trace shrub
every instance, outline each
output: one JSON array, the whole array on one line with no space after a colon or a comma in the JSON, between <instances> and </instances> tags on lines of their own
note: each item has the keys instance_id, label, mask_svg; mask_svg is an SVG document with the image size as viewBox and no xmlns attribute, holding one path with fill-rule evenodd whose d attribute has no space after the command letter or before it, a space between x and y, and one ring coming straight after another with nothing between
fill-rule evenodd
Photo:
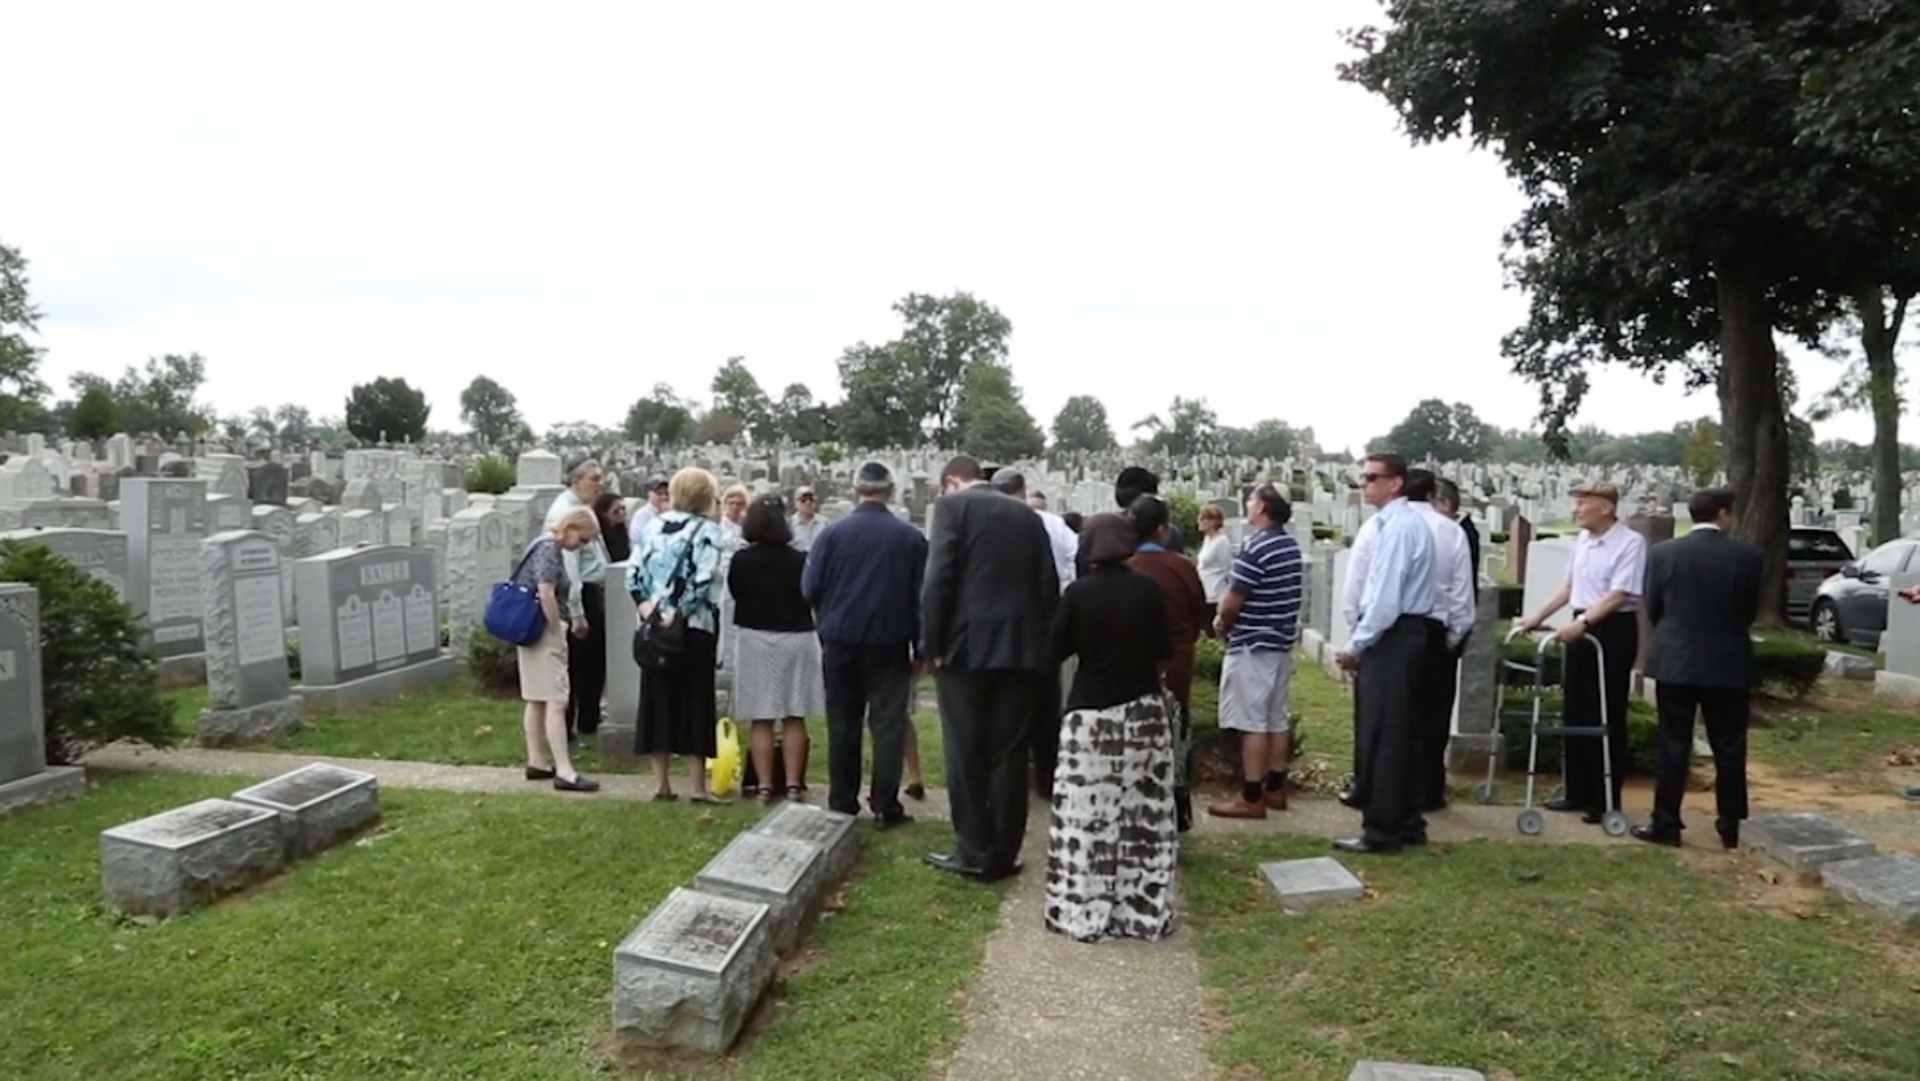
<instances>
[{"instance_id":1,"label":"shrub","mask_svg":"<svg viewBox=\"0 0 1920 1081\"><path fill-rule=\"evenodd\" d=\"M289 675L290 679L296 682L300 680L302 671L301 666L301 640L299 631L297 629L286 632L285 652Z\"/></svg>"},{"instance_id":2,"label":"shrub","mask_svg":"<svg viewBox=\"0 0 1920 1081\"><path fill-rule=\"evenodd\" d=\"M1656 765L1659 726L1656 711L1642 702L1630 702L1627 721L1628 748L1631 765L1629 772L1652 773ZM1502 722L1504 764L1507 769L1524 771L1527 763L1531 705L1527 695L1508 691ZM1557 775L1561 770L1562 739L1542 737L1536 768L1539 773ZM1542 725L1559 724L1561 702L1558 695L1550 695L1543 706ZM1544 789L1536 789L1536 802L1544 801L1559 777L1540 777Z\"/></svg>"},{"instance_id":3,"label":"shrub","mask_svg":"<svg viewBox=\"0 0 1920 1081\"><path fill-rule=\"evenodd\" d=\"M159 694L156 659L144 644L143 627L110 587L38 544L0 543L0 580L24 583L37 588L39 600L42 691L47 757L52 764L72 763L93 748L125 738L160 748L175 743L171 709Z\"/></svg>"},{"instance_id":4,"label":"shrub","mask_svg":"<svg viewBox=\"0 0 1920 1081\"><path fill-rule=\"evenodd\" d=\"M1337 531L1331 526L1321 526L1317 525L1312 528L1312 536L1315 541L1330 541L1334 539Z\"/></svg>"},{"instance_id":5,"label":"shrub","mask_svg":"<svg viewBox=\"0 0 1920 1081\"><path fill-rule=\"evenodd\" d=\"M1502 619L1516 619L1523 616L1524 598L1524 586L1509 584L1499 584L1498 617Z\"/></svg>"},{"instance_id":6,"label":"shrub","mask_svg":"<svg viewBox=\"0 0 1920 1081\"><path fill-rule=\"evenodd\" d=\"M517 660L517 653L515 647L498 639L481 629L476 628L471 635L467 660L468 669L478 687L484 692L495 694L515 694L519 691Z\"/></svg>"},{"instance_id":7,"label":"shrub","mask_svg":"<svg viewBox=\"0 0 1920 1081\"><path fill-rule=\"evenodd\" d=\"M1181 530L1190 548L1200 537L1198 527L1199 503L1194 498L1182 495L1174 495L1165 498L1172 523Z\"/></svg>"},{"instance_id":8,"label":"shrub","mask_svg":"<svg viewBox=\"0 0 1920 1081\"><path fill-rule=\"evenodd\" d=\"M1506 532L1495 531L1488 534L1488 539L1492 544L1501 545L1507 544L1511 536Z\"/></svg>"},{"instance_id":9,"label":"shrub","mask_svg":"<svg viewBox=\"0 0 1920 1081\"><path fill-rule=\"evenodd\" d=\"M1755 643L1755 688L1770 687L1781 689L1794 699L1803 698L1811 692L1825 668L1826 650L1787 638L1769 638Z\"/></svg>"},{"instance_id":10,"label":"shrub","mask_svg":"<svg viewBox=\"0 0 1920 1081\"><path fill-rule=\"evenodd\" d=\"M469 493L502 494L512 488L515 482L515 470L513 464L504 457L497 454L488 454L477 458L469 469L466 478L466 488Z\"/></svg>"},{"instance_id":11,"label":"shrub","mask_svg":"<svg viewBox=\"0 0 1920 1081\"><path fill-rule=\"evenodd\" d=\"M1195 644L1194 676L1196 680L1216 684L1220 681L1225 652L1224 644L1218 639L1203 636Z\"/></svg>"},{"instance_id":12,"label":"shrub","mask_svg":"<svg viewBox=\"0 0 1920 1081\"><path fill-rule=\"evenodd\" d=\"M1289 486L1288 493L1290 502L1297 505L1309 502L1308 494L1304 485L1296 483Z\"/></svg>"}]
</instances>

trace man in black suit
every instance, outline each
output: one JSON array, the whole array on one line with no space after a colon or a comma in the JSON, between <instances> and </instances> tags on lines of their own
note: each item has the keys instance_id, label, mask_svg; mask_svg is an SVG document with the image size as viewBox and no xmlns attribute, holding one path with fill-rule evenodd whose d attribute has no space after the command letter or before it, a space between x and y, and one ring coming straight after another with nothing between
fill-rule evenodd
<instances>
[{"instance_id":1,"label":"man in black suit","mask_svg":"<svg viewBox=\"0 0 1920 1081\"><path fill-rule=\"evenodd\" d=\"M978 461L961 455L948 464L941 477L946 494L934 504L923 598L922 656L934 666L945 746L948 786L957 845L954 854L926 856L932 866L989 881L1017 874L1026 824L1026 767L1029 735L1041 678L1056 678L1048 640L1060 589L1045 525L1027 505L986 485Z\"/></svg>"},{"instance_id":2,"label":"man in black suit","mask_svg":"<svg viewBox=\"0 0 1920 1081\"><path fill-rule=\"evenodd\" d=\"M1636 839L1679 847L1683 827L1680 811L1691 753L1696 709L1703 714L1716 768L1717 831L1725 848L1738 846L1739 822L1748 816L1746 765L1750 686L1755 668L1749 629L1758 615L1765 563L1759 548L1731 538L1733 492L1720 488L1697 491L1688 504L1694 526L1687 536L1651 548L1645 595L1648 619L1655 631L1646 674L1655 680L1660 727L1655 807L1651 824L1631 830Z\"/></svg>"},{"instance_id":3,"label":"man in black suit","mask_svg":"<svg viewBox=\"0 0 1920 1081\"><path fill-rule=\"evenodd\" d=\"M1479 596L1480 538L1478 527L1470 516L1460 515L1461 505L1459 488L1455 482L1444 478L1437 480L1432 505L1449 518L1457 521L1466 537L1470 566L1472 570L1472 595L1477 605Z\"/></svg>"}]
</instances>

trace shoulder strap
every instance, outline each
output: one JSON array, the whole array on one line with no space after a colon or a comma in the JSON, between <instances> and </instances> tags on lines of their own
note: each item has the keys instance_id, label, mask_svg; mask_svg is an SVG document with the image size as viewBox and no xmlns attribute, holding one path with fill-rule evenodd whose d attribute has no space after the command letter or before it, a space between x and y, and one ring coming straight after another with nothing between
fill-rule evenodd
<instances>
[{"instance_id":1,"label":"shoulder strap","mask_svg":"<svg viewBox=\"0 0 1920 1081\"><path fill-rule=\"evenodd\" d=\"M545 538L538 538L531 542L521 558L515 566L508 579L509 582L516 581L520 573Z\"/></svg>"}]
</instances>

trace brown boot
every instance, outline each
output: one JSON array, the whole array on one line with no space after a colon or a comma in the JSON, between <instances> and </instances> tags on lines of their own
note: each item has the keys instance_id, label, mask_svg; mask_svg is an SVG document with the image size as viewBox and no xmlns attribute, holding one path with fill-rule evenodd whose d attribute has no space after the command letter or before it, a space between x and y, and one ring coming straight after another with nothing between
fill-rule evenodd
<instances>
[{"instance_id":1,"label":"brown boot","mask_svg":"<svg viewBox=\"0 0 1920 1081\"><path fill-rule=\"evenodd\" d=\"M1208 808L1208 814L1214 817L1237 819L1266 819L1268 812L1268 806L1264 801L1260 803L1249 803L1237 796L1228 800L1211 804Z\"/></svg>"},{"instance_id":2,"label":"brown boot","mask_svg":"<svg viewBox=\"0 0 1920 1081\"><path fill-rule=\"evenodd\" d=\"M1265 789L1264 794L1264 803L1269 810L1278 811L1285 811L1289 808L1285 788L1279 789Z\"/></svg>"}]
</instances>

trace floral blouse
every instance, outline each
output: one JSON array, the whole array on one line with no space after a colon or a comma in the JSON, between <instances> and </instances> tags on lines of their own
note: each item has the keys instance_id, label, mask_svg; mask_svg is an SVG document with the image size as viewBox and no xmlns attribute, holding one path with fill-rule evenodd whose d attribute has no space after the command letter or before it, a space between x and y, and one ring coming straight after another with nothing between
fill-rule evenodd
<instances>
[{"instance_id":1,"label":"floral blouse","mask_svg":"<svg viewBox=\"0 0 1920 1081\"><path fill-rule=\"evenodd\" d=\"M689 543L694 546L683 572L687 579L679 603L690 628L717 634L719 597L722 579L717 575L722 556L721 530L710 521L684 512L675 511L664 514L648 533L628 572L628 590L637 605L650 600L669 611L674 609L666 600L673 591L672 576L681 569Z\"/></svg>"}]
</instances>

